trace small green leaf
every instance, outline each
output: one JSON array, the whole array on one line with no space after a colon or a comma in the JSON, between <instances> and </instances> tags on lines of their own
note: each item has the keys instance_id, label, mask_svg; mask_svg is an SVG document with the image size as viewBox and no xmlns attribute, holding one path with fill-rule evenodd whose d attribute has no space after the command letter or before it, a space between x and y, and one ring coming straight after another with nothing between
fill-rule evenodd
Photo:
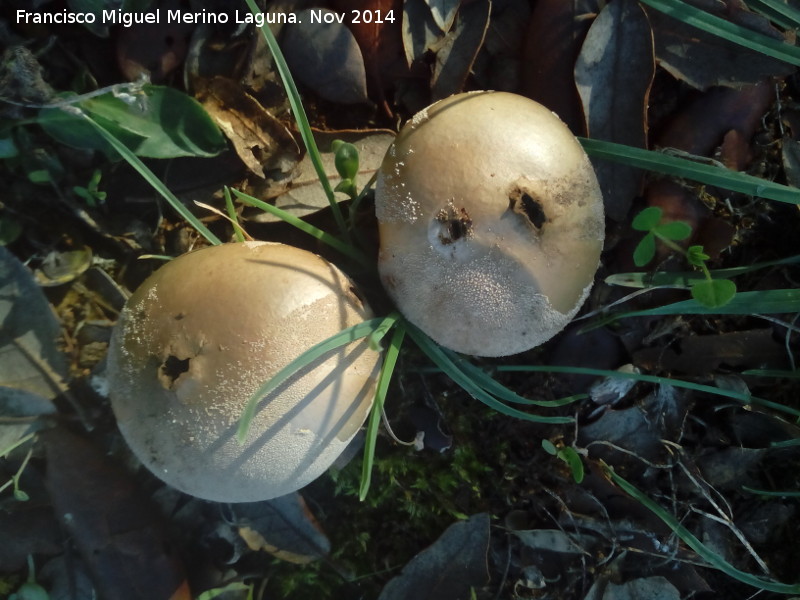
<instances>
[{"instance_id":1,"label":"small green leaf","mask_svg":"<svg viewBox=\"0 0 800 600\"><path fill-rule=\"evenodd\" d=\"M670 240L676 241L685 240L691 235L692 231L691 227L686 223L682 221L676 221L657 226L656 230L660 235Z\"/></svg>"},{"instance_id":2,"label":"small green leaf","mask_svg":"<svg viewBox=\"0 0 800 600\"><path fill-rule=\"evenodd\" d=\"M239 582L232 582L220 587L209 589L197 596L197 600L213 600L221 596L226 596L235 597L229 592L246 591L252 592L253 584L249 585ZM250 598L253 597L249 595L246 597Z\"/></svg>"},{"instance_id":3,"label":"small green leaf","mask_svg":"<svg viewBox=\"0 0 800 600\"><path fill-rule=\"evenodd\" d=\"M357 148L353 144L339 140L335 140L332 145L335 153L335 166L340 176L344 179L355 181L358 173L359 165L359 157Z\"/></svg>"},{"instance_id":4,"label":"small green leaf","mask_svg":"<svg viewBox=\"0 0 800 600\"><path fill-rule=\"evenodd\" d=\"M541 443L542 447L547 453L551 455L556 456L558 452L554 444L550 440L546 439L542 439Z\"/></svg>"},{"instance_id":5,"label":"small green leaf","mask_svg":"<svg viewBox=\"0 0 800 600\"><path fill-rule=\"evenodd\" d=\"M732 300L736 293L736 286L732 281L724 279L714 279L696 283L691 289L692 297L699 303L708 308L717 308L726 305Z\"/></svg>"},{"instance_id":6,"label":"small green leaf","mask_svg":"<svg viewBox=\"0 0 800 600\"><path fill-rule=\"evenodd\" d=\"M650 231L656 227L661 220L663 212L661 208L657 207L647 207L634 217L632 224L633 229L641 231Z\"/></svg>"},{"instance_id":7,"label":"small green leaf","mask_svg":"<svg viewBox=\"0 0 800 600\"><path fill-rule=\"evenodd\" d=\"M711 257L705 253L702 245L693 245L688 248L686 258L690 265L701 267L704 262Z\"/></svg>"},{"instance_id":8,"label":"small green leaf","mask_svg":"<svg viewBox=\"0 0 800 600\"><path fill-rule=\"evenodd\" d=\"M565 447L558 452L558 457L566 463L570 468L573 478L576 483L581 483L584 477L584 466L580 456L574 448L570 447Z\"/></svg>"},{"instance_id":9,"label":"small green leaf","mask_svg":"<svg viewBox=\"0 0 800 600\"><path fill-rule=\"evenodd\" d=\"M655 256L655 237L653 233L648 233L639 243L635 249L633 254L634 262L637 267L642 267L649 263Z\"/></svg>"},{"instance_id":10,"label":"small green leaf","mask_svg":"<svg viewBox=\"0 0 800 600\"><path fill-rule=\"evenodd\" d=\"M77 101L75 106L42 109L36 118L47 133L60 142L74 147L100 150L116 160L120 156L82 117L81 110L122 142L138 156L152 158L172 158L186 156L210 157L219 154L227 145L219 129L200 104L193 98L175 89L147 84L140 89L129 87L95 97Z\"/></svg>"},{"instance_id":11,"label":"small green leaf","mask_svg":"<svg viewBox=\"0 0 800 600\"><path fill-rule=\"evenodd\" d=\"M29 581L30 582L23 583L15 593L10 596L9 600L50 600L50 596L46 590L42 586L37 583Z\"/></svg>"},{"instance_id":12,"label":"small green leaf","mask_svg":"<svg viewBox=\"0 0 800 600\"><path fill-rule=\"evenodd\" d=\"M52 182L52 179L48 170L44 169L37 169L28 172L28 178L31 183L38 184L48 184Z\"/></svg>"},{"instance_id":13,"label":"small green leaf","mask_svg":"<svg viewBox=\"0 0 800 600\"><path fill-rule=\"evenodd\" d=\"M351 179L345 178L338 183L334 189L335 192L340 192L352 197L356 195L356 191L354 183Z\"/></svg>"}]
</instances>

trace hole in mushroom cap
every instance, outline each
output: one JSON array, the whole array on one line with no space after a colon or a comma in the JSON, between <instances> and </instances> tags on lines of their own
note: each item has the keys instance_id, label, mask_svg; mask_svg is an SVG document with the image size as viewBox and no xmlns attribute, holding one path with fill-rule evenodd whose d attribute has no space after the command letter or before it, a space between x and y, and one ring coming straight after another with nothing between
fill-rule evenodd
<instances>
[{"instance_id":1,"label":"hole in mushroom cap","mask_svg":"<svg viewBox=\"0 0 800 600\"><path fill-rule=\"evenodd\" d=\"M508 194L509 200L509 209L515 213L521 215L535 230L540 230L548 220L541 203L527 191L515 185Z\"/></svg>"},{"instance_id":2,"label":"hole in mushroom cap","mask_svg":"<svg viewBox=\"0 0 800 600\"><path fill-rule=\"evenodd\" d=\"M354 286L349 286L348 291L350 297L354 302L357 306L363 306L365 302L365 299L359 290Z\"/></svg>"},{"instance_id":3,"label":"hole in mushroom cap","mask_svg":"<svg viewBox=\"0 0 800 600\"><path fill-rule=\"evenodd\" d=\"M467 211L463 208L457 208L451 203L445 208L440 210L436 216L434 224L437 236L441 244L448 245L460 239L471 235L473 228L473 223Z\"/></svg>"},{"instance_id":4,"label":"hole in mushroom cap","mask_svg":"<svg viewBox=\"0 0 800 600\"><path fill-rule=\"evenodd\" d=\"M164 387L168 389L172 388L175 382L181 375L189 370L190 358L181 359L171 354L159 367L159 379Z\"/></svg>"}]
</instances>

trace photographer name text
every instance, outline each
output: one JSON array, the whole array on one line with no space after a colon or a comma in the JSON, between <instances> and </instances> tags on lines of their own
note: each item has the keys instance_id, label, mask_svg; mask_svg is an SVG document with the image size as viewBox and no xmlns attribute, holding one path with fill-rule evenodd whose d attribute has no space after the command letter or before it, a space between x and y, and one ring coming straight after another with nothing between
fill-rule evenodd
<instances>
[{"instance_id":1,"label":"photographer name text","mask_svg":"<svg viewBox=\"0 0 800 600\"><path fill-rule=\"evenodd\" d=\"M297 14L278 12L253 14L249 12L236 10L233 14L225 12L170 10L155 9L149 12L126 12L122 10L103 10L97 13L89 12L73 12L66 9L59 11L47 12L29 11L20 9L16 11L17 24L87 24L120 25L126 27L143 24L179 23L186 24L254 24L258 26L269 24L294 24L303 22ZM375 10L353 10L343 13L337 13L313 8L308 14L310 23L330 24L337 23L393 23L395 19L392 10L385 11Z\"/></svg>"}]
</instances>

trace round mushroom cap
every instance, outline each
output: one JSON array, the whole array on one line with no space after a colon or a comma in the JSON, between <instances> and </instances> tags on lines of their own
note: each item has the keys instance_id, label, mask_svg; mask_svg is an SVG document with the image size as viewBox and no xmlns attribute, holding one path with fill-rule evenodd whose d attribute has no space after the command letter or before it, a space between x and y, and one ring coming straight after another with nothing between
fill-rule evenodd
<instances>
[{"instance_id":1,"label":"round mushroom cap","mask_svg":"<svg viewBox=\"0 0 800 600\"><path fill-rule=\"evenodd\" d=\"M379 269L383 285L405 317L441 345L463 353L482 356L503 356L518 353L542 344L564 328L579 309L590 291L604 241L603 199L594 171L578 140L552 111L529 99L505 92L475 92L451 96L423 110L404 126L386 154L377 178L375 199L380 238Z\"/></svg>"},{"instance_id":2,"label":"round mushroom cap","mask_svg":"<svg viewBox=\"0 0 800 600\"><path fill-rule=\"evenodd\" d=\"M299 372L261 400L244 445L235 439L239 420L250 396L284 366L313 345L372 316L350 280L337 267L309 252L278 243L247 242L210 247L186 254L162 266L139 287L126 304L113 334L107 358L111 403L122 434L138 458L160 479L184 492L205 499L223 502L258 501L288 494L308 484L327 469L361 427L372 404L381 354L370 349L365 338L328 353Z\"/></svg>"}]
</instances>

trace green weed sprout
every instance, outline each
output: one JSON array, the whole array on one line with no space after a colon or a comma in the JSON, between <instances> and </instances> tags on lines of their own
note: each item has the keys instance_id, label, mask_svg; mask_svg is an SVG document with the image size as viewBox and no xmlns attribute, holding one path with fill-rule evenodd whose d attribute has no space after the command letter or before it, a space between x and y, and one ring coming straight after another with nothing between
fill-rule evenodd
<instances>
[{"instance_id":1,"label":"green weed sprout","mask_svg":"<svg viewBox=\"0 0 800 600\"><path fill-rule=\"evenodd\" d=\"M359 166L359 157L357 148L353 144L336 139L332 143L332 149L335 155L335 166L338 173L342 178L338 185L333 190L344 193L354 200L358 197L357 184L357 177Z\"/></svg>"},{"instance_id":2,"label":"green weed sprout","mask_svg":"<svg viewBox=\"0 0 800 600\"><path fill-rule=\"evenodd\" d=\"M568 446L558 447L549 440L544 438L541 443L544 450L549 454L558 458L568 465L572 474L574 481L579 484L583 481L585 473L583 463L579 453L575 448Z\"/></svg>"},{"instance_id":3,"label":"green weed sprout","mask_svg":"<svg viewBox=\"0 0 800 600\"><path fill-rule=\"evenodd\" d=\"M17 590L17 591L9 596L9 600L49 600L50 596L46 590L41 585L36 582L36 575L34 562L32 556L28 555L27 559L28 569L28 575L26 580Z\"/></svg>"},{"instance_id":4,"label":"green weed sprout","mask_svg":"<svg viewBox=\"0 0 800 600\"><path fill-rule=\"evenodd\" d=\"M636 266L643 267L653 260L656 252L656 240L685 257L689 264L703 272L704 280L692 281L690 286L692 297L702 305L708 308L719 308L729 303L736 294L736 284L729 280L713 278L706 264L709 257L701 245L693 245L685 250L675 242L688 239L692 231L687 223L680 221L662 223L663 211L658 207L648 207L637 214L632 223L633 229L647 233L635 248L633 256Z\"/></svg>"},{"instance_id":5,"label":"green weed sprout","mask_svg":"<svg viewBox=\"0 0 800 600\"><path fill-rule=\"evenodd\" d=\"M0 486L0 493L10 486L13 486L13 495L16 500L22 502L29 500L28 494L19 487L19 480L23 473L32 455L33 448L31 446L16 473L12 475L10 479ZM15 449L21 446L34 438L37 433L33 432L24 436L4 449L0 453L0 458L5 458Z\"/></svg>"},{"instance_id":6,"label":"green weed sprout","mask_svg":"<svg viewBox=\"0 0 800 600\"><path fill-rule=\"evenodd\" d=\"M95 169L92 176L86 186L87 187L75 186L73 188L74 193L85 200L90 207L96 207L105 202L107 196L106 192L100 191L99 186L102 174L100 169Z\"/></svg>"}]
</instances>

